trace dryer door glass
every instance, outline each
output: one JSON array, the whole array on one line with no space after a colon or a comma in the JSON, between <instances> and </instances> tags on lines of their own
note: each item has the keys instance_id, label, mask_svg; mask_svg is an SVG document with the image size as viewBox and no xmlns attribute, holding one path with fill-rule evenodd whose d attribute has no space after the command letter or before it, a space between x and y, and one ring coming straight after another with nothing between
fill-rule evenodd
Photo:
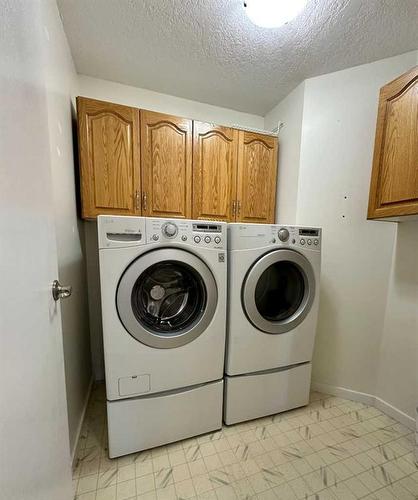
<instances>
[{"instance_id":1,"label":"dryer door glass","mask_svg":"<svg viewBox=\"0 0 418 500\"><path fill-rule=\"evenodd\" d=\"M209 268L200 258L185 250L164 248L146 253L131 263L122 276L117 287L116 298L117 309L121 322L129 334L141 343L158 348L173 348L187 344L203 334L211 321L216 310L218 297L215 279Z\"/></svg>"},{"instance_id":2,"label":"dryer door glass","mask_svg":"<svg viewBox=\"0 0 418 500\"><path fill-rule=\"evenodd\" d=\"M312 266L308 260L297 251L285 249L279 249L266 254L256 261L250 269L243 284L242 293L243 308L250 322L258 329L266 333L278 334L290 331L302 322L310 310L315 296L315 278Z\"/></svg>"},{"instance_id":3,"label":"dryer door glass","mask_svg":"<svg viewBox=\"0 0 418 500\"><path fill-rule=\"evenodd\" d=\"M260 314L268 321L283 321L294 315L301 305L305 292L305 279L303 273L294 263L287 261L279 261L268 267L261 275L257 283L255 291L255 303Z\"/></svg>"}]
</instances>

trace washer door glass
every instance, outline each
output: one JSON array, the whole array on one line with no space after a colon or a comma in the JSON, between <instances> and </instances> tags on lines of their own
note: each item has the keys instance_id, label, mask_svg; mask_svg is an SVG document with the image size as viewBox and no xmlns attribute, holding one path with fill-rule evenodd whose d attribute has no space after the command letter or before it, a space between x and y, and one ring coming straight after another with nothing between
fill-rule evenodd
<instances>
[{"instance_id":1,"label":"washer door glass","mask_svg":"<svg viewBox=\"0 0 418 500\"><path fill-rule=\"evenodd\" d=\"M315 286L314 272L310 263L303 255L293 250L279 249L264 255L252 267L248 273L244 283L242 296L244 309L248 318L256 328L267 333L284 333L291 330L301 323L308 313L314 300Z\"/></svg>"},{"instance_id":2,"label":"washer door glass","mask_svg":"<svg viewBox=\"0 0 418 500\"><path fill-rule=\"evenodd\" d=\"M205 310L206 302L206 289L201 276L186 264L175 261L165 261L153 265L142 273L137 279L133 288L131 296L132 309L138 321L151 331L166 336L174 335L183 330L190 327L199 320Z\"/></svg>"},{"instance_id":3,"label":"washer door glass","mask_svg":"<svg viewBox=\"0 0 418 500\"><path fill-rule=\"evenodd\" d=\"M119 316L126 330L139 341L151 347L170 348L182 346L195 339L205 331L215 312L217 303L217 287L212 273L203 261L189 252L176 249L161 249L144 254L137 259L127 268L118 285L116 299Z\"/></svg>"}]
</instances>

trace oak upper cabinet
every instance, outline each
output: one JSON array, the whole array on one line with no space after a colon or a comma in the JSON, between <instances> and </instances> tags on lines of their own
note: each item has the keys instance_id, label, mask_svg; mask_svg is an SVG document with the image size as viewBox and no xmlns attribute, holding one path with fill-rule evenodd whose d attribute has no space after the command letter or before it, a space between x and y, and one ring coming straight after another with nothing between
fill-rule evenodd
<instances>
[{"instance_id":1,"label":"oak upper cabinet","mask_svg":"<svg viewBox=\"0 0 418 500\"><path fill-rule=\"evenodd\" d=\"M125 106L85 98L77 97L77 104L81 182L82 214L83 218L94 218L100 214L126 215L140 214L140 206L138 202L140 187L139 162L140 158L139 139L139 110Z\"/></svg>"},{"instance_id":2,"label":"oak upper cabinet","mask_svg":"<svg viewBox=\"0 0 418 500\"><path fill-rule=\"evenodd\" d=\"M223 221L231 221L235 219L234 204L236 189L236 177L238 146L238 130L226 127L195 121L193 129L193 219L213 219Z\"/></svg>"},{"instance_id":3,"label":"oak upper cabinet","mask_svg":"<svg viewBox=\"0 0 418 500\"><path fill-rule=\"evenodd\" d=\"M276 190L278 137L245 131L239 131L237 190L236 215L236 221L258 223L275 223Z\"/></svg>"},{"instance_id":4,"label":"oak upper cabinet","mask_svg":"<svg viewBox=\"0 0 418 500\"><path fill-rule=\"evenodd\" d=\"M418 214L418 66L381 88L377 123L373 167L370 190L368 219L387 218L395 218L402 216Z\"/></svg>"},{"instance_id":5,"label":"oak upper cabinet","mask_svg":"<svg viewBox=\"0 0 418 500\"><path fill-rule=\"evenodd\" d=\"M143 215L156 217L191 218L192 210L192 120L177 117L153 112L141 110L141 162L142 184L142 203Z\"/></svg>"}]
</instances>

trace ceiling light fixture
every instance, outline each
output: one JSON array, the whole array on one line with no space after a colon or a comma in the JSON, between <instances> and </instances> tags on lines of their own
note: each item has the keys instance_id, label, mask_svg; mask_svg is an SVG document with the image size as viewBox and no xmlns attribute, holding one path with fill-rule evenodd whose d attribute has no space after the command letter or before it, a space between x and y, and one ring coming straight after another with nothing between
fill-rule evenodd
<instances>
[{"instance_id":1,"label":"ceiling light fixture","mask_svg":"<svg viewBox=\"0 0 418 500\"><path fill-rule=\"evenodd\" d=\"M245 11L251 21L258 26L266 28L276 28L287 23L293 19L302 11L308 0L245 0L244 5Z\"/></svg>"}]
</instances>

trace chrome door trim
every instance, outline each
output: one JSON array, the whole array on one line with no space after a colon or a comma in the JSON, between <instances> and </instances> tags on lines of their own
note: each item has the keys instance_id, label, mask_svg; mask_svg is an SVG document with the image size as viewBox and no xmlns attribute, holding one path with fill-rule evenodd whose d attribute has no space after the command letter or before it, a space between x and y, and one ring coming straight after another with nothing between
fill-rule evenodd
<instances>
[{"instance_id":1,"label":"chrome door trim","mask_svg":"<svg viewBox=\"0 0 418 500\"><path fill-rule=\"evenodd\" d=\"M248 319L257 329L269 334L279 334L287 332L293 329L303 321L311 309L315 295L315 277L312 265L307 258L295 250L281 249L277 249L266 254L256 261L247 273L242 286L242 305ZM275 263L282 261L287 261L293 263L299 270L303 276L305 288L303 299L299 307L295 313L285 320L276 322L265 319L259 312L255 300L255 293L257 284L261 276L266 269Z\"/></svg>"},{"instance_id":2,"label":"chrome door trim","mask_svg":"<svg viewBox=\"0 0 418 500\"><path fill-rule=\"evenodd\" d=\"M170 248L159 248L148 252L140 256L127 267L119 282L116 293L116 305L120 320L129 334L140 342L150 347L159 348L173 348L183 346L194 340L205 331L212 319L216 310L218 298L217 285L214 277L208 266L199 258L186 250ZM147 329L139 323L132 310L131 299L132 290L138 277L151 266L163 261L176 261L180 263L189 265L201 278L206 289L206 304L202 315L188 328L169 336L160 335Z\"/></svg>"}]
</instances>

